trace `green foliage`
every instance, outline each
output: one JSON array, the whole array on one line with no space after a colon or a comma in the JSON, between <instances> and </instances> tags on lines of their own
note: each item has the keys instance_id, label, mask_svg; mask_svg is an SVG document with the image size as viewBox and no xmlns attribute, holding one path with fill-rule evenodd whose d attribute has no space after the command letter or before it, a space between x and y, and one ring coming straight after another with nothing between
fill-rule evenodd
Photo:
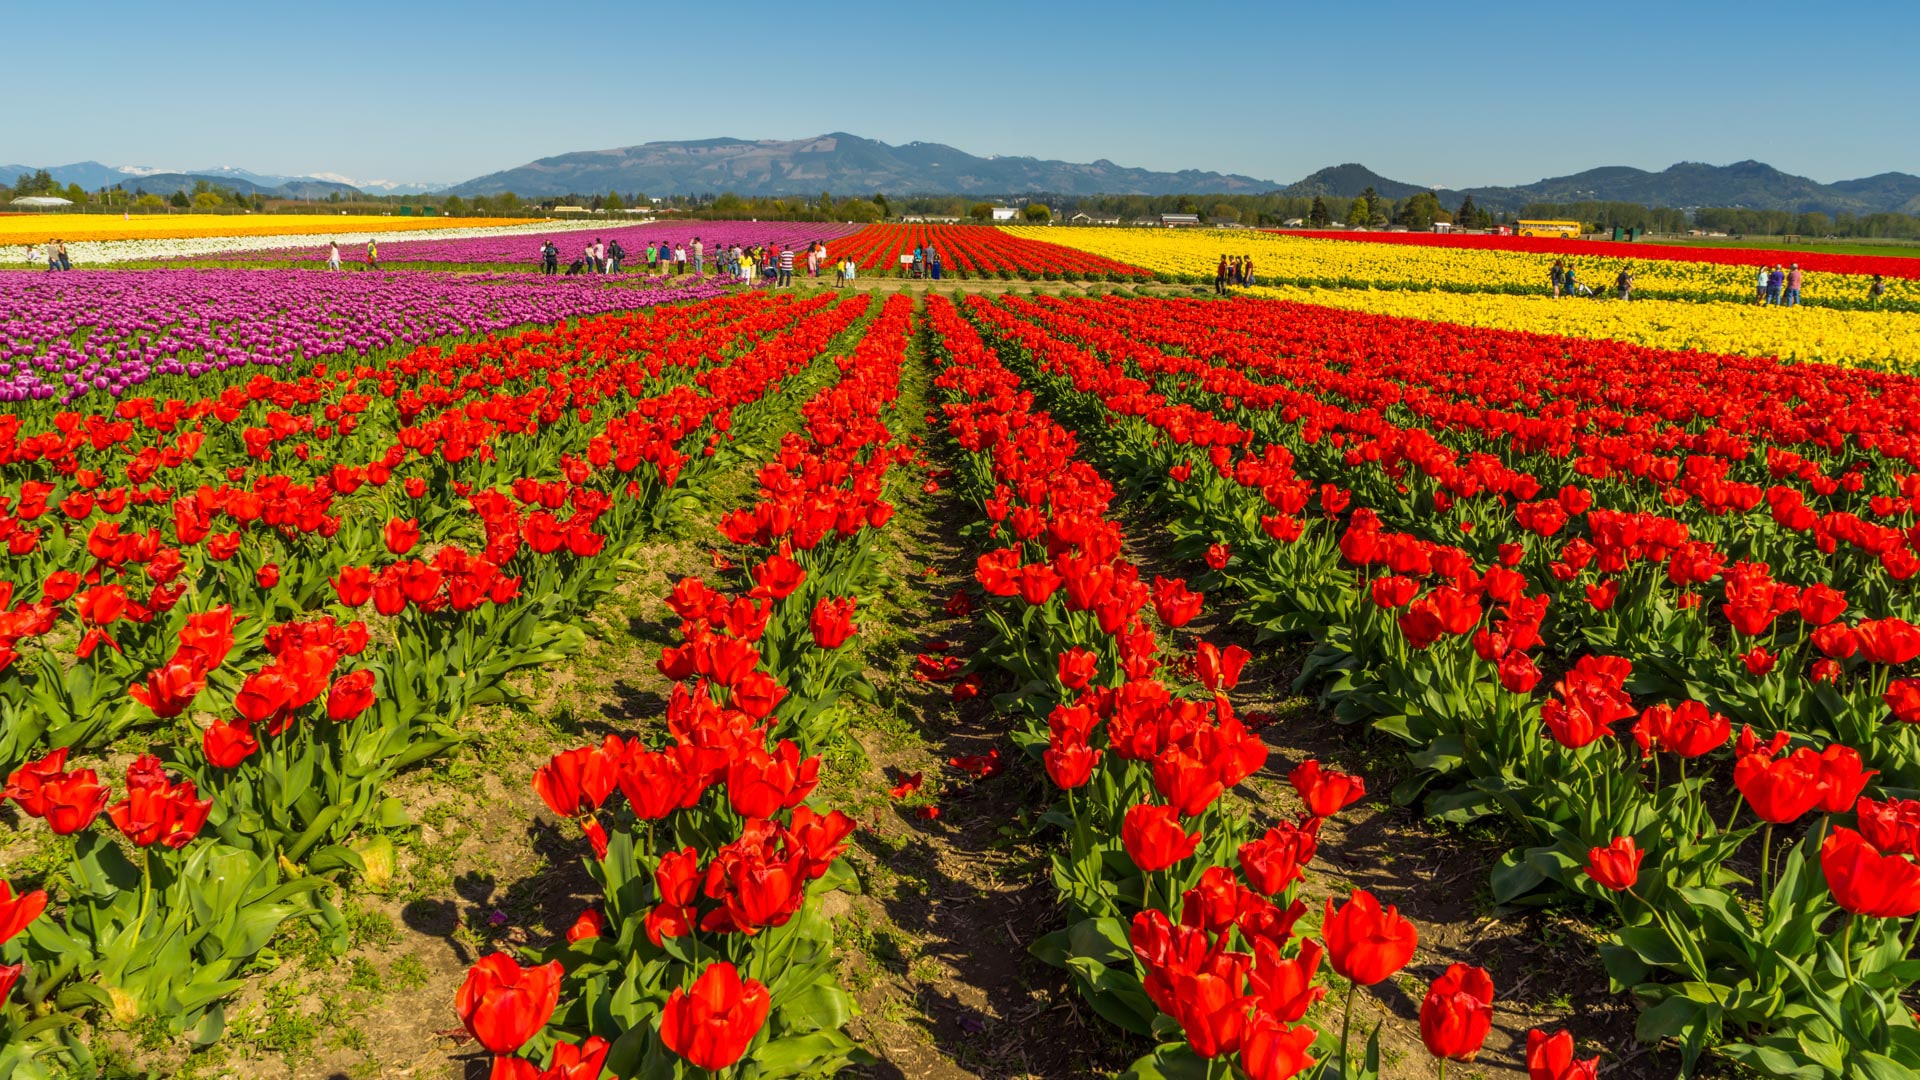
<instances>
[{"instance_id":1,"label":"green foliage","mask_svg":"<svg viewBox=\"0 0 1920 1080\"><path fill-rule=\"evenodd\" d=\"M1035 223L1044 223L1051 220L1051 211L1046 205L1039 203L1031 203L1023 209L1023 215L1028 222Z\"/></svg>"},{"instance_id":2,"label":"green foliage","mask_svg":"<svg viewBox=\"0 0 1920 1080\"><path fill-rule=\"evenodd\" d=\"M987 202L980 202L972 205L968 211L968 216L983 222L988 221L991 217L993 205Z\"/></svg>"},{"instance_id":3,"label":"green foliage","mask_svg":"<svg viewBox=\"0 0 1920 1080\"><path fill-rule=\"evenodd\" d=\"M1414 231L1429 231L1435 222L1450 220L1449 215L1441 208L1437 195L1432 192L1420 192L1401 203L1395 217L1395 222Z\"/></svg>"},{"instance_id":4,"label":"green foliage","mask_svg":"<svg viewBox=\"0 0 1920 1080\"><path fill-rule=\"evenodd\" d=\"M1315 228L1323 228L1331 224L1331 217L1324 200L1319 196L1314 196L1307 218L1308 224Z\"/></svg>"}]
</instances>

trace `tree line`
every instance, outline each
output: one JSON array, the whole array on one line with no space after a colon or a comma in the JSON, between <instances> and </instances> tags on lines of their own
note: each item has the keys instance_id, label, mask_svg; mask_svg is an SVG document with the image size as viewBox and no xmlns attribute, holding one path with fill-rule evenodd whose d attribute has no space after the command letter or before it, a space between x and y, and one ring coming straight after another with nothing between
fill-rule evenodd
<instances>
[{"instance_id":1,"label":"tree line","mask_svg":"<svg viewBox=\"0 0 1920 1080\"><path fill-rule=\"evenodd\" d=\"M474 196L440 194L378 195L331 193L326 199L300 200L245 193L202 178L190 190L155 193L119 185L88 192L76 184L60 185L43 169L0 186L0 205L21 196L51 195L69 199L77 210L338 212L422 214L486 217L542 216L561 206L613 213L635 208L663 209L688 218L869 223L904 216L930 216L987 221L995 204L1021 206L1028 220L1066 219L1082 211L1127 222L1156 221L1162 213L1196 214L1208 223L1279 228L1295 222L1308 226L1401 227L1423 232L1439 221L1481 230L1525 219L1575 220L1600 230L1637 228L1652 233L1681 233L1693 228L1737 235L1920 239L1920 216L1898 213L1853 215L1726 208L1674 209L1613 201L1535 202L1513 211L1491 212L1467 196L1457 206L1444 206L1436 192L1418 192L1405 199L1387 199L1369 186L1359 197L1297 196L1275 192L1253 195L1071 195L1051 193L989 197L941 195L835 197L823 190L816 196L744 196L731 192L651 197L642 192L576 193L530 200L511 192Z\"/></svg>"}]
</instances>

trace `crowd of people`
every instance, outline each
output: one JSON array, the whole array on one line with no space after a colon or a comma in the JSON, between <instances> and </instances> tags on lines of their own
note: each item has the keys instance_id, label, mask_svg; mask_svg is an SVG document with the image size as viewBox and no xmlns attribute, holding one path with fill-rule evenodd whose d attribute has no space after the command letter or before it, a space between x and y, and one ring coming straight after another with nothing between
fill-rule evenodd
<instances>
[{"instance_id":1,"label":"crowd of people","mask_svg":"<svg viewBox=\"0 0 1920 1080\"><path fill-rule=\"evenodd\" d=\"M72 270L72 263L64 241L60 239L51 239L45 244L44 255L48 272L67 271ZM43 256L39 249L28 248L28 263L38 263Z\"/></svg>"},{"instance_id":2,"label":"crowd of people","mask_svg":"<svg viewBox=\"0 0 1920 1080\"><path fill-rule=\"evenodd\" d=\"M714 274L747 285L765 284L771 287L791 286L797 265L811 278L819 279L831 263L825 242L811 241L800 251L774 243L759 245L722 245L714 249ZM543 241L539 252L541 271L544 275L619 274L628 254L618 240L606 241L596 238L585 245L580 256L562 271L559 246L551 239ZM698 235L689 242L650 241L643 254L648 275L704 275L707 271L707 246ZM857 266L851 257L831 262L836 286L847 286L857 279ZM929 246L915 255L916 277L924 257L935 280L941 274L938 254Z\"/></svg>"},{"instance_id":3,"label":"crowd of people","mask_svg":"<svg viewBox=\"0 0 1920 1080\"><path fill-rule=\"evenodd\" d=\"M1799 305L1804 282L1804 272L1796 263L1786 265L1762 266L1757 269L1755 281L1755 304L1759 306L1795 307ZM1563 296L1594 296L1593 288L1580 280L1573 262L1566 259L1556 259L1548 271L1552 295L1556 298ZM1626 264L1617 272L1613 287L1614 296L1623 301L1630 300L1634 283L1632 267ZM1885 294L1886 286L1882 275L1874 275L1868 289L1868 303L1877 307Z\"/></svg>"},{"instance_id":4,"label":"crowd of people","mask_svg":"<svg viewBox=\"0 0 1920 1080\"><path fill-rule=\"evenodd\" d=\"M1230 287L1250 287L1256 284L1251 256L1247 255L1232 257L1222 254L1216 269L1215 295L1225 295Z\"/></svg>"}]
</instances>

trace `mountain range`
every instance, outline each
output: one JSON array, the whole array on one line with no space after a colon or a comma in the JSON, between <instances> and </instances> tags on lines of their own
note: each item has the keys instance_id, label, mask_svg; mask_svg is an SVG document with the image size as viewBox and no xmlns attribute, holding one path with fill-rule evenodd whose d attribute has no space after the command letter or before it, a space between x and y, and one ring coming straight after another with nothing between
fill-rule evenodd
<instances>
[{"instance_id":1,"label":"mountain range","mask_svg":"<svg viewBox=\"0 0 1920 1080\"><path fill-rule=\"evenodd\" d=\"M660 195L732 192L744 196L887 193L1004 196L1044 193L1051 196L1281 193L1352 198L1370 186L1386 198L1399 199L1434 189L1449 208L1467 195L1491 211L1515 211L1532 202L1618 201L1661 207L1723 207L1863 214L1890 212L1920 214L1920 176L1895 172L1825 184L1750 160L1722 166L1684 162L1657 172L1614 165L1521 185L1439 189L1380 176L1359 163L1320 169L1291 185L1242 175L1198 170L1167 172L1121 166L1103 158L1087 164L1020 156L978 156L945 145L919 141L896 145L837 132L798 140L713 139L657 142L556 155L452 185L355 180L332 172L296 177L256 173L236 167L179 171L83 162L48 169L56 181L92 190L113 185L168 195L203 180L270 197L324 198L333 193L486 195L511 191L529 199L612 191ZM0 166L0 181L33 169L25 166Z\"/></svg>"},{"instance_id":2,"label":"mountain range","mask_svg":"<svg viewBox=\"0 0 1920 1080\"><path fill-rule=\"evenodd\" d=\"M1000 194L1042 191L1069 195L1215 193L1252 194L1274 189L1274 182L1239 175L1193 170L1169 173L1120 166L1103 159L1088 164L1010 156L981 157L941 144L915 141L898 146L837 132L800 140L746 140L730 138L667 142L564 154L470 180L450 190L461 195L495 194L510 191L529 196L617 190L661 195L729 191L745 196L867 192L966 194Z\"/></svg>"},{"instance_id":3,"label":"mountain range","mask_svg":"<svg viewBox=\"0 0 1920 1080\"><path fill-rule=\"evenodd\" d=\"M1450 208L1467 195L1491 211L1516 211L1531 202L1613 201L1674 208L1727 207L1804 212L1868 214L1890 212L1920 214L1920 176L1896 172L1826 184L1784 172L1764 163L1748 160L1722 166L1684 162L1656 172L1623 166L1604 167L1524 185L1436 189L1389 179L1355 163L1322 169L1282 189L1286 195L1355 197L1371 186L1383 197L1398 200L1424 190L1436 190L1442 203Z\"/></svg>"},{"instance_id":4,"label":"mountain range","mask_svg":"<svg viewBox=\"0 0 1920 1080\"><path fill-rule=\"evenodd\" d=\"M129 192L138 190L161 195L190 190L202 179L246 195L259 194L269 198L324 199L336 191L345 197L360 193L387 195L425 194L443 189L445 184L399 183L382 179L361 181L330 172L298 177L257 173L239 167L223 166L203 169L177 170L138 166L108 166L92 160L59 166L0 165L0 183L10 183L18 176L44 168L59 185L77 184L91 192L117 185Z\"/></svg>"}]
</instances>

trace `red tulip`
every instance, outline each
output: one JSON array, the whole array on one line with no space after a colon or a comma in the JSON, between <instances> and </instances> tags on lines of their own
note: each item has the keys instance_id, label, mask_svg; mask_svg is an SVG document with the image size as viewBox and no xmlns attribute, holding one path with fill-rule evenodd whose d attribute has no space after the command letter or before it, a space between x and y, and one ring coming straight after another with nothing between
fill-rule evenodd
<instances>
[{"instance_id":1,"label":"red tulip","mask_svg":"<svg viewBox=\"0 0 1920 1080\"><path fill-rule=\"evenodd\" d=\"M824 649L837 649L857 631L852 619L858 598L850 596L842 599L821 598L816 604L811 617L811 630L816 645Z\"/></svg>"},{"instance_id":2,"label":"red tulip","mask_svg":"<svg viewBox=\"0 0 1920 1080\"><path fill-rule=\"evenodd\" d=\"M1683 758L1695 758L1724 746L1731 736L1731 722L1723 716L1711 713L1703 703L1689 700L1676 707L1660 704L1648 707L1633 731L1644 753L1656 748L1666 749Z\"/></svg>"},{"instance_id":3,"label":"red tulip","mask_svg":"<svg viewBox=\"0 0 1920 1080\"><path fill-rule=\"evenodd\" d=\"M569 818L587 815L602 805L617 783L620 754L608 754L608 742L601 745L577 748L554 755L547 764L536 771L533 780L534 789L557 816Z\"/></svg>"},{"instance_id":4,"label":"red tulip","mask_svg":"<svg viewBox=\"0 0 1920 1080\"><path fill-rule=\"evenodd\" d=\"M249 725L243 720L238 722L228 721L216 721L203 732L203 752L210 763L219 768L234 768L260 748L259 744L252 734Z\"/></svg>"},{"instance_id":5,"label":"red tulip","mask_svg":"<svg viewBox=\"0 0 1920 1080\"><path fill-rule=\"evenodd\" d=\"M1920 679L1904 678L1891 681L1882 698L1896 720L1909 724L1920 724Z\"/></svg>"},{"instance_id":6,"label":"red tulip","mask_svg":"<svg viewBox=\"0 0 1920 1080\"><path fill-rule=\"evenodd\" d=\"M1075 647L1061 653L1058 658L1058 677L1062 684L1070 690L1084 689L1090 684L1097 672L1097 656L1093 652Z\"/></svg>"},{"instance_id":7,"label":"red tulip","mask_svg":"<svg viewBox=\"0 0 1920 1080\"><path fill-rule=\"evenodd\" d=\"M1196 668L1201 684L1211 691L1229 690L1236 687L1244 667L1250 657L1250 652L1238 645L1229 645L1224 651L1204 640L1197 646L1196 659Z\"/></svg>"},{"instance_id":8,"label":"red tulip","mask_svg":"<svg viewBox=\"0 0 1920 1080\"><path fill-rule=\"evenodd\" d=\"M87 829L106 806L109 792L97 782L97 774L92 769L83 769L46 779L41 784L39 796L45 809L44 818L55 835L70 835Z\"/></svg>"},{"instance_id":9,"label":"red tulip","mask_svg":"<svg viewBox=\"0 0 1920 1080\"><path fill-rule=\"evenodd\" d=\"M269 563L264 565L256 572L256 583L260 589L272 589L280 582L281 573L277 564Z\"/></svg>"},{"instance_id":10,"label":"red tulip","mask_svg":"<svg viewBox=\"0 0 1920 1080\"><path fill-rule=\"evenodd\" d=\"M782 739L771 753L750 748L731 760L727 776L727 797L735 812L746 818L769 818L781 809L795 807L809 795L817 784L820 762L818 757L801 758L798 746L791 741Z\"/></svg>"},{"instance_id":11,"label":"red tulip","mask_svg":"<svg viewBox=\"0 0 1920 1080\"><path fill-rule=\"evenodd\" d=\"M1183 579L1168 579L1156 576L1152 593L1155 609L1162 622L1171 628L1183 627L1200 613L1205 595L1187 588Z\"/></svg>"},{"instance_id":12,"label":"red tulip","mask_svg":"<svg viewBox=\"0 0 1920 1080\"><path fill-rule=\"evenodd\" d=\"M1508 652L1498 660L1497 676L1503 688L1511 693L1530 694L1538 684L1543 675L1528 654L1516 650Z\"/></svg>"},{"instance_id":13,"label":"red tulip","mask_svg":"<svg viewBox=\"0 0 1920 1080\"><path fill-rule=\"evenodd\" d=\"M1419 937L1413 924L1398 914L1397 907L1389 906L1383 910L1369 891L1355 889L1347 905L1336 910L1333 900L1327 899L1322 931L1331 966L1337 973L1360 985L1375 985L1398 971L1412 958Z\"/></svg>"},{"instance_id":14,"label":"red tulip","mask_svg":"<svg viewBox=\"0 0 1920 1080\"><path fill-rule=\"evenodd\" d=\"M198 835L211 810L212 800L197 800L194 784L189 780L174 785L166 777L157 759L145 755L129 767L126 780L126 797L108 810L108 815L118 829L136 846L147 847L157 843L176 850L183 847Z\"/></svg>"},{"instance_id":15,"label":"red tulip","mask_svg":"<svg viewBox=\"0 0 1920 1080\"><path fill-rule=\"evenodd\" d=\"M1231 546L1225 543L1214 543L1209 545L1205 553L1205 561L1210 568L1216 571L1224 570L1231 558Z\"/></svg>"},{"instance_id":16,"label":"red tulip","mask_svg":"<svg viewBox=\"0 0 1920 1080\"><path fill-rule=\"evenodd\" d=\"M1881 802L1861 797L1854 808L1860 831L1873 846L1883 852L1891 854L1920 855L1920 801L1894 798Z\"/></svg>"},{"instance_id":17,"label":"red tulip","mask_svg":"<svg viewBox=\"0 0 1920 1080\"><path fill-rule=\"evenodd\" d=\"M1089 782L1093 768L1100 762L1104 752L1090 747L1084 738L1075 737L1070 733L1056 733L1043 757L1043 766L1055 784L1064 790L1079 788Z\"/></svg>"},{"instance_id":18,"label":"red tulip","mask_svg":"<svg viewBox=\"0 0 1920 1080\"><path fill-rule=\"evenodd\" d=\"M342 568L331 583L342 606L358 608L373 598L374 590L372 570L365 567L349 566Z\"/></svg>"},{"instance_id":19,"label":"red tulip","mask_svg":"<svg viewBox=\"0 0 1920 1080\"><path fill-rule=\"evenodd\" d=\"M1599 1057L1576 1061L1573 1056L1575 1049L1574 1040L1569 1032L1562 1030L1549 1036L1537 1030L1529 1030L1527 1038L1526 1060L1529 1080L1597 1080Z\"/></svg>"},{"instance_id":20,"label":"red tulip","mask_svg":"<svg viewBox=\"0 0 1920 1080\"><path fill-rule=\"evenodd\" d=\"M1784 759L1774 760L1771 752L1741 752L1735 767L1734 784L1758 816L1771 823L1784 824L1795 820L1820 805L1826 795L1825 766L1819 754L1802 746Z\"/></svg>"},{"instance_id":21,"label":"red tulip","mask_svg":"<svg viewBox=\"0 0 1920 1080\"><path fill-rule=\"evenodd\" d=\"M589 907L583 911L566 933L566 940L570 943L599 938L605 930L607 923L605 917L598 908Z\"/></svg>"},{"instance_id":22,"label":"red tulip","mask_svg":"<svg viewBox=\"0 0 1920 1080\"><path fill-rule=\"evenodd\" d=\"M471 968L456 998L456 1009L466 1028L485 1048L496 1054L512 1054L519 1050L547 1024L557 1005L564 967L557 961L524 970L510 955L497 952L484 957Z\"/></svg>"},{"instance_id":23,"label":"red tulip","mask_svg":"<svg viewBox=\"0 0 1920 1080\"><path fill-rule=\"evenodd\" d=\"M1287 821L1270 828L1262 837L1242 844L1237 854L1238 865L1249 884L1261 893L1271 897L1278 895L1301 876L1302 869L1313 857L1317 849L1317 837L1313 831L1299 828Z\"/></svg>"},{"instance_id":24,"label":"red tulip","mask_svg":"<svg viewBox=\"0 0 1920 1080\"><path fill-rule=\"evenodd\" d=\"M10 941L43 912L47 904L47 894L41 889L15 896L8 881L0 880L0 946ZM6 995L0 991L0 1001L4 1001Z\"/></svg>"},{"instance_id":25,"label":"red tulip","mask_svg":"<svg viewBox=\"0 0 1920 1080\"><path fill-rule=\"evenodd\" d=\"M370 669L360 669L334 680L329 691L326 705L328 717L333 721L341 722L353 719L365 712L376 700L375 688L376 673Z\"/></svg>"},{"instance_id":26,"label":"red tulip","mask_svg":"<svg viewBox=\"0 0 1920 1080\"><path fill-rule=\"evenodd\" d=\"M1242 1069L1254 1080L1288 1080L1314 1066L1317 1060L1308 1053L1316 1038L1316 1031L1308 1026L1289 1027L1273 1016L1257 1012L1248 1023L1242 1039L1239 1062Z\"/></svg>"},{"instance_id":27,"label":"red tulip","mask_svg":"<svg viewBox=\"0 0 1920 1080\"><path fill-rule=\"evenodd\" d=\"M771 1002L766 986L752 979L742 980L732 964L722 961L708 965L689 989L676 987L661 1010L660 1040L672 1051L696 1066L710 1070L725 1069L739 1061L766 1021Z\"/></svg>"},{"instance_id":28,"label":"red tulip","mask_svg":"<svg viewBox=\"0 0 1920 1080\"><path fill-rule=\"evenodd\" d=\"M1920 913L1920 866L1900 854L1881 854L1861 834L1851 829L1839 827L1823 842L1820 855L1823 874L1836 902L1844 909L1855 914L1886 918L1904 918Z\"/></svg>"},{"instance_id":29,"label":"red tulip","mask_svg":"<svg viewBox=\"0 0 1920 1080\"><path fill-rule=\"evenodd\" d=\"M539 1076L539 1080L599 1080L605 1070L605 1061L612 1044L603 1038L594 1035L581 1044L557 1043L547 1067Z\"/></svg>"},{"instance_id":30,"label":"red tulip","mask_svg":"<svg viewBox=\"0 0 1920 1080\"><path fill-rule=\"evenodd\" d=\"M1129 808L1124 817L1122 827L1122 844L1136 866L1149 873L1167 868L1191 856L1202 837L1201 832L1186 833L1180 825L1177 811L1171 806L1155 804L1140 804Z\"/></svg>"},{"instance_id":31,"label":"red tulip","mask_svg":"<svg viewBox=\"0 0 1920 1080\"><path fill-rule=\"evenodd\" d=\"M1897 617L1862 622L1853 627L1862 655L1872 663L1888 665L1904 664L1920 656L1920 629Z\"/></svg>"},{"instance_id":32,"label":"red tulip","mask_svg":"<svg viewBox=\"0 0 1920 1080\"><path fill-rule=\"evenodd\" d=\"M1827 746L1821 753L1821 774L1824 791L1819 808L1828 813L1842 813L1850 811L1872 777L1878 775L1878 771L1864 768L1860 754L1850 747L1838 743Z\"/></svg>"},{"instance_id":33,"label":"red tulip","mask_svg":"<svg viewBox=\"0 0 1920 1080\"><path fill-rule=\"evenodd\" d=\"M1306 804L1309 812L1316 817L1327 818L1366 795L1365 781L1360 777L1333 770L1323 770L1317 759L1306 759L1289 773L1289 781Z\"/></svg>"},{"instance_id":34,"label":"red tulip","mask_svg":"<svg viewBox=\"0 0 1920 1080\"><path fill-rule=\"evenodd\" d=\"M784 599L804 582L806 574L802 568L783 552L771 556L754 568L753 575L757 588L776 601Z\"/></svg>"},{"instance_id":35,"label":"red tulip","mask_svg":"<svg viewBox=\"0 0 1920 1080\"><path fill-rule=\"evenodd\" d=\"M1152 768L1152 780L1155 790L1162 796L1184 817L1198 817L1224 792L1224 785L1219 773L1209 762L1178 747L1171 747L1155 759Z\"/></svg>"},{"instance_id":36,"label":"red tulip","mask_svg":"<svg viewBox=\"0 0 1920 1080\"><path fill-rule=\"evenodd\" d=\"M388 551L396 556L408 554L415 546L420 538L421 532L417 519L393 519L386 523L382 534Z\"/></svg>"},{"instance_id":37,"label":"red tulip","mask_svg":"<svg viewBox=\"0 0 1920 1080\"><path fill-rule=\"evenodd\" d=\"M144 685L136 684L128 688L129 696L148 708L158 717L165 719L179 716L206 685L206 667L202 666L203 658L193 651L184 649L164 666L148 674Z\"/></svg>"},{"instance_id":38,"label":"red tulip","mask_svg":"<svg viewBox=\"0 0 1920 1080\"><path fill-rule=\"evenodd\" d=\"M1284 960L1277 944L1263 938L1254 940L1256 963L1249 976L1250 988L1261 1009L1282 1021L1294 1022L1303 1018L1312 1005L1326 995L1326 987L1313 984L1325 951L1318 943L1310 939L1303 941L1296 957Z\"/></svg>"},{"instance_id":39,"label":"red tulip","mask_svg":"<svg viewBox=\"0 0 1920 1080\"><path fill-rule=\"evenodd\" d=\"M1486 970L1454 962L1431 986L1420 1008L1420 1029L1423 1042L1434 1057L1469 1062L1482 1047L1491 1027L1494 987Z\"/></svg>"},{"instance_id":40,"label":"red tulip","mask_svg":"<svg viewBox=\"0 0 1920 1080\"><path fill-rule=\"evenodd\" d=\"M1639 868L1645 853L1638 849L1633 836L1615 838L1607 847L1595 847L1590 849L1585 871L1589 877L1606 888L1617 892L1629 890L1637 883Z\"/></svg>"}]
</instances>

